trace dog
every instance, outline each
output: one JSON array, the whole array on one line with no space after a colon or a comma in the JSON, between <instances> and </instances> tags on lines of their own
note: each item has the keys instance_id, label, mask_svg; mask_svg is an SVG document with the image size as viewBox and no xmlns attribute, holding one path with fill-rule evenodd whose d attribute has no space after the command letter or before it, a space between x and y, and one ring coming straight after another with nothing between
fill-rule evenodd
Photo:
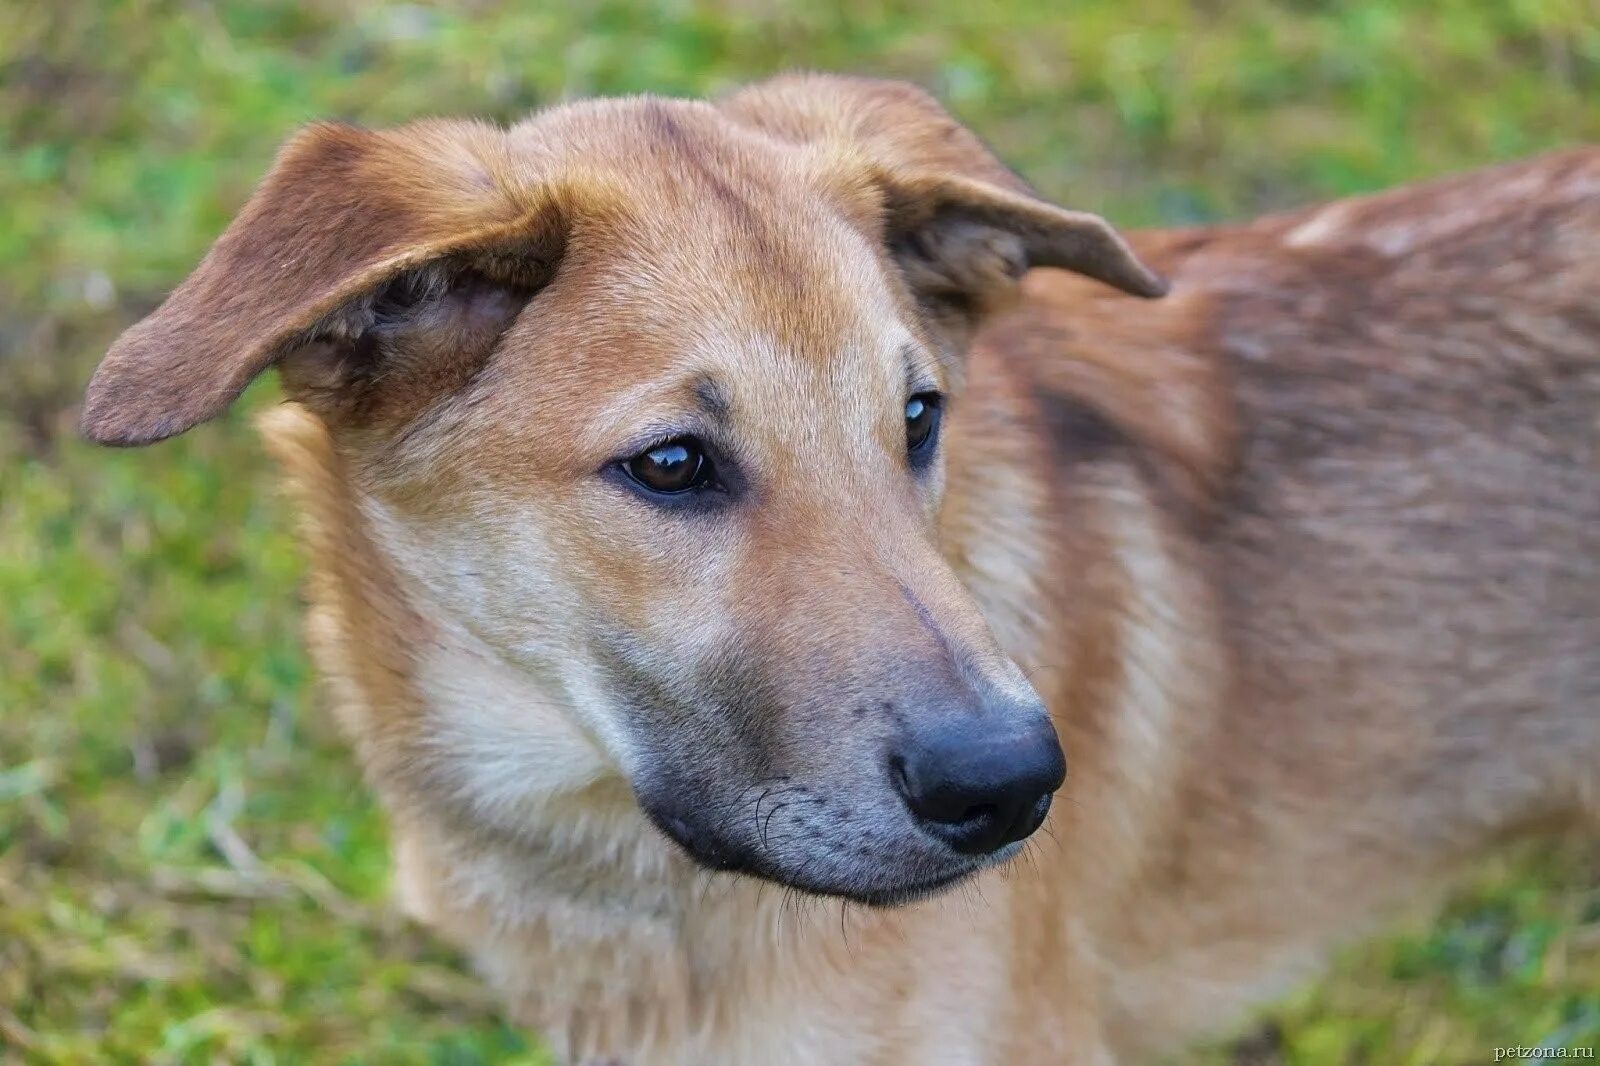
<instances>
[{"instance_id":1,"label":"dog","mask_svg":"<svg viewBox=\"0 0 1600 1066\"><path fill-rule=\"evenodd\" d=\"M518 1022L538 1029L562 1061L586 1063L1115 1063L1167 1056L1312 973L1330 950L1515 836L1594 821L1600 790L1600 154L1589 148L1238 225L1121 236L1102 218L1046 204L925 93L900 83L792 74L709 103L646 97L567 103L511 127L433 120L386 132L319 124L299 133L191 277L112 346L88 388L81 426L105 445L147 445L219 415L258 374L275 365L289 400L262 421L305 515L312 654L392 828L398 892L407 910L467 951Z\"/></svg>"}]
</instances>

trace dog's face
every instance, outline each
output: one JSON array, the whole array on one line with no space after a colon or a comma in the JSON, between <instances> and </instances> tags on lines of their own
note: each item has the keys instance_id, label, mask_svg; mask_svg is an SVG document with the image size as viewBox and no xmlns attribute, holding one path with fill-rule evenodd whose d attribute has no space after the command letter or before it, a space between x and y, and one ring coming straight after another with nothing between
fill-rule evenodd
<instances>
[{"instance_id":1,"label":"dog's face","mask_svg":"<svg viewBox=\"0 0 1600 1066\"><path fill-rule=\"evenodd\" d=\"M915 123L936 162L960 130L922 97L875 84L798 80L738 96L721 108L647 100L562 109L508 132L439 124L385 135L322 128L302 136L192 280L112 352L93 387L84 423L96 438L132 443L167 435L214 413L264 364L278 363L290 393L326 420L394 564L448 619L531 679L590 749L571 756L622 773L653 822L703 864L878 903L914 897L1012 853L1043 819L1064 767L1049 717L938 550L936 523L945 474L941 422L958 404L964 334L1032 262L1073 266L1145 295L1160 288L1102 223L1041 205L1017 191L974 141L931 172L900 171L870 121L833 129L852 107ZM430 747L453 787L538 800L552 785L533 769L516 781L517 732L497 721L494 781L470 760L489 740ZM448 731L471 735L474 707L450 706Z\"/></svg>"}]
</instances>

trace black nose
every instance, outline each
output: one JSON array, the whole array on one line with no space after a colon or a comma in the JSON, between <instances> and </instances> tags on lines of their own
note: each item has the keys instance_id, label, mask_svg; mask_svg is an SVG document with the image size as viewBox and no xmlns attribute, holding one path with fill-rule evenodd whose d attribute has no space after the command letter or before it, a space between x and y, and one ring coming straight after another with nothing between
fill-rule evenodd
<instances>
[{"instance_id":1,"label":"black nose","mask_svg":"<svg viewBox=\"0 0 1600 1066\"><path fill-rule=\"evenodd\" d=\"M1026 837L1038 828L1049 811L1052 793L1064 782L1065 761L1052 725L1040 712L1012 708L1008 710L970 710L932 715L906 735L890 758L890 774L895 786L924 829L962 854L987 854Z\"/></svg>"}]
</instances>

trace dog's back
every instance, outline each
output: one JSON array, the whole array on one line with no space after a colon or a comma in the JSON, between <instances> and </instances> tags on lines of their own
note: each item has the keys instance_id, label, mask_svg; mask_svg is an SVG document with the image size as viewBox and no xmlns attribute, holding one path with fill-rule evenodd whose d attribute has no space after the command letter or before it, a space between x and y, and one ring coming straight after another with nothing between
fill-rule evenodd
<instances>
[{"instance_id":1,"label":"dog's back","mask_svg":"<svg viewBox=\"0 0 1600 1066\"><path fill-rule=\"evenodd\" d=\"M1600 535L1600 167L1600 153L1584 150L1262 223L1256 232L1288 250L1273 262L1285 275L1240 278L1253 292L1231 294L1218 324L1249 432L1227 540L1237 594L1251 617L1247 661L1252 685L1264 693L1285 682L1339 703L1338 730L1371 729L1370 801L1399 803L1402 787L1423 798L1412 822L1444 848L1571 800L1600 763ZM1383 751L1416 759L1410 782L1388 779Z\"/></svg>"},{"instance_id":2,"label":"dog's back","mask_svg":"<svg viewBox=\"0 0 1600 1066\"><path fill-rule=\"evenodd\" d=\"M1364 738L1372 746L1357 798L1379 816L1388 809L1446 848L1517 817L1542 816L1594 781L1600 746L1600 414L1600 153L1588 149L1260 222L1213 258L1203 241L1173 266L1217 294L1216 339L1240 407L1240 465L1217 533L1242 665L1264 736L1273 737L1272 718L1299 704L1317 712L1296 725L1304 744L1326 738L1336 751ZM1327 767L1289 761L1294 780L1314 781ZM1410 781L1389 777L1396 755L1413 761ZM1400 790L1420 796L1424 810L1404 811Z\"/></svg>"},{"instance_id":3,"label":"dog's back","mask_svg":"<svg viewBox=\"0 0 1600 1066\"><path fill-rule=\"evenodd\" d=\"M1065 723L1069 750L1102 747L1092 761L1125 768L1079 809L1113 809L1170 772L1160 798L1144 804L1108 910L1097 932L1114 1045L1157 1047L1186 1030L1203 1029L1314 965L1328 944L1516 830L1600 809L1600 268L1600 151L1583 150L1234 227L1135 237L1135 245L1176 283L1168 301L1138 308L1064 275L1034 275L1026 302L987 337L979 357L1031 380L1068 494L1096 484L1095 466L1132 468L1159 509L1159 554L1206 578L1199 591L1141 607L1144 625L1192 648L1186 662L1146 654L1143 703L1114 712L1149 718L1166 771L1117 751L1119 722ZM1211 664L1195 668L1194 636L1219 634ZM1128 487L1101 480L1101 504Z\"/></svg>"}]
</instances>

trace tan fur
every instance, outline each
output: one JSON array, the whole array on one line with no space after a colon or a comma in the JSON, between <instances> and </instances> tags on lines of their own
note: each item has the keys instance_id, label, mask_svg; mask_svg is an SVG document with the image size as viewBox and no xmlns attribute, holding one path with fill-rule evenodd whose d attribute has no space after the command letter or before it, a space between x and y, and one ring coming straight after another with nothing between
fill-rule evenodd
<instances>
[{"instance_id":1,"label":"tan fur","mask_svg":"<svg viewBox=\"0 0 1600 1066\"><path fill-rule=\"evenodd\" d=\"M1235 227L1119 238L1100 220L1045 205L917 90L849 79L788 78L751 88L718 105L645 99L572 104L509 130L436 123L383 134L320 127L300 137L192 280L113 349L91 390L84 426L97 440L139 444L216 414L256 372L275 362L296 399L262 420L304 511L312 578L311 647L373 786L391 813L399 891L409 911L467 949L518 1020L541 1031L565 1060L588 1063L1145 1062L1225 1025L1313 970L1331 947L1517 832L1597 811L1600 779L1600 153L1585 150ZM871 753L953 656L968 682L1047 704L1072 770L1044 832L1010 863L973 865L952 891L894 908L860 907L793 892L928 876L941 860L896 824ZM655 513L599 473L626 443L704 407L721 420L749 490L710 514ZM706 869L671 842L644 808L685 798L756 856L760 878ZM939 465L915 478L900 465L907 373L951 396Z\"/></svg>"}]
</instances>

